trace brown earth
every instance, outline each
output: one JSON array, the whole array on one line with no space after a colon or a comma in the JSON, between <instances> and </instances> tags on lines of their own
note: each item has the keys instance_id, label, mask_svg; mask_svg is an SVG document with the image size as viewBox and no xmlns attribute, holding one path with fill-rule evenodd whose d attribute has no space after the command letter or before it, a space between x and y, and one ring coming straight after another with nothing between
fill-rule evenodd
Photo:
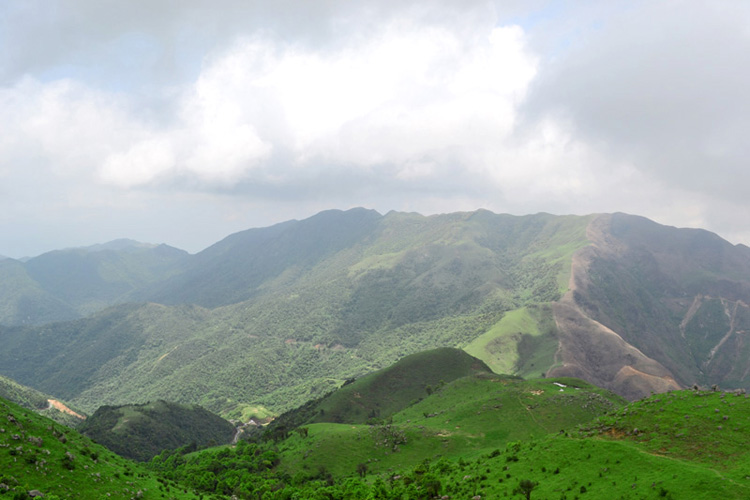
<instances>
[{"instance_id":1,"label":"brown earth","mask_svg":"<svg viewBox=\"0 0 750 500\"><path fill-rule=\"evenodd\" d=\"M600 217L593 220L587 229L587 236L592 244L578 251L573 257L568 291L561 300L553 305L553 313L558 333L559 343L555 366L547 372L547 376L568 376L581 378L633 400L647 396L652 392L662 392L681 388L670 371L657 361L649 357L626 341L615 331L589 317L577 302L578 290L582 288L588 278L587 271L590 262L598 252L618 253L622 251L621 245L609 236L604 227L607 219Z\"/></svg>"},{"instance_id":2,"label":"brown earth","mask_svg":"<svg viewBox=\"0 0 750 500\"><path fill-rule=\"evenodd\" d=\"M53 407L62 412L73 416L82 420L86 420L86 416L80 414L72 410L65 405L59 401L52 399L48 399L49 407Z\"/></svg>"}]
</instances>

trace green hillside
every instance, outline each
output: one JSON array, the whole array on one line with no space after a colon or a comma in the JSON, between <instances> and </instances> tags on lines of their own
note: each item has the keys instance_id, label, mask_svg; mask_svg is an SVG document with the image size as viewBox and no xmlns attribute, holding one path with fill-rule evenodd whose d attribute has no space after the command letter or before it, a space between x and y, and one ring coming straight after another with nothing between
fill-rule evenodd
<instances>
[{"instance_id":1,"label":"green hillside","mask_svg":"<svg viewBox=\"0 0 750 500\"><path fill-rule=\"evenodd\" d=\"M48 405L48 396L32 388L21 385L6 377L0 376L0 397L11 401L24 407L24 408L37 411L45 409Z\"/></svg>"},{"instance_id":2,"label":"green hillside","mask_svg":"<svg viewBox=\"0 0 750 500\"><path fill-rule=\"evenodd\" d=\"M590 217L557 217L546 214L517 217L481 211L428 217L393 212L383 216L363 210L325 212L316 217L234 235L190 259L192 270L159 284L159 292L165 301L212 299L206 305L229 304L209 310L191 306L125 305L108 309L80 321L25 328L0 328L0 337L8 348L0 352L0 370L20 382L63 397L91 412L102 404L115 405L161 399L198 404L227 416L238 416L253 405L281 412L328 393L345 381L384 367L409 354L438 347L463 347L493 328L506 312L560 297L573 250L587 244L585 233ZM533 369L544 371L541 359ZM230 302L250 296L245 302Z\"/></svg>"},{"instance_id":3,"label":"green hillside","mask_svg":"<svg viewBox=\"0 0 750 500\"><path fill-rule=\"evenodd\" d=\"M0 324L9 325L40 324L77 318L89 315L113 304L128 301L128 295L153 283L162 281L181 271L189 256L186 252L166 245L149 245L127 240L117 240L112 242L91 247L61 250L46 253L23 262L11 259L0 260Z\"/></svg>"},{"instance_id":4,"label":"green hillside","mask_svg":"<svg viewBox=\"0 0 750 500\"><path fill-rule=\"evenodd\" d=\"M8 264L48 296L82 308L135 299L152 302L114 305L79 320L32 326L0 326L0 373L39 390L62 397L90 413L102 405L120 405L161 399L199 405L229 418L246 418L254 412L277 414L327 394L347 381L387 366L409 354L440 347L463 348L499 372L528 377L545 375L583 378L632 399L694 384L748 387L750 312L750 251L704 231L671 228L625 214L586 216L500 215L482 210L425 217L418 214L355 210L323 212L311 218L234 234L192 257L170 248L111 247L51 253L28 262Z\"/></svg>"},{"instance_id":5,"label":"green hillside","mask_svg":"<svg viewBox=\"0 0 750 500\"><path fill-rule=\"evenodd\" d=\"M750 424L750 400L741 394L701 391L677 391L630 404L585 383L571 379L522 381L516 378L480 375L458 379L395 416L392 423L375 425L314 423L280 441L241 443L235 447L209 449L195 453L173 452L157 456L148 467L205 492L248 498L419 499L446 498L497 498L610 499L651 498L742 499L750 494L750 456L743 441Z\"/></svg>"},{"instance_id":6,"label":"green hillside","mask_svg":"<svg viewBox=\"0 0 750 500\"><path fill-rule=\"evenodd\" d=\"M547 304L526 307L506 313L491 329L479 336L465 347L466 352L484 361L497 373L514 373L526 377L536 377L543 376L546 370L556 365L555 354L558 348L558 342L552 309Z\"/></svg>"},{"instance_id":7,"label":"green hillside","mask_svg":"<svg viewBox=\"0 0 750 500\"><path fill-rule=\"evenodd\" d=\"M377 421L391 417L397 412L428 396L448 382L477 373L492 374L491 370L479 360L458 349L450 348L440 348L406 356L393 365L366 375L355 380L349 380L340 388L322 398L310 401L298 408L282 414L270 424L268 431L274 433L278 429L291 429L303 425L318 422L360 424L370 421Z\"/></svg>"},{"instance_id":8,"label":"green hillside","mask_svg":"<svg viewBox=\"0 0 750 500\"><path fill-rule=\"evenodd\" d=\"M189 445L198 446L216 445L229 443L234 436L235 428L232 424L196 405L187 406L163 401L157 401L152 403L114 407L110 406L102 406L79 427L80 432L125 458L141 461L147 461L165 449L174 449Z\"/></svg>"},{"instance_id":9,"label":"green hillside","mask_svg":"<svg viewBox=\"0 0 750 500\"><path fill-rule=\"evenodd\" d=\"M73 319L78 316L74 308L47 291L31 277L22 262L12 259L0 260L0 324L14 325L43 323Z\"/></svg>"},{"instance_id":10,"label":"green hillside","mask_svg":"<svg viewBox=\"0 0 750 500\"><path fill-rule=\"evenodd\" d=\"M6 377L0 376L0 397L19 405L27 409L32 410L53 420L60 424L70 427L76 427L81 424L85 415L75 409L68 412L63 411L65 408L70 409L68 404L55 400L50 396L43 393L32 388L19 384L13 380ZM56 408L55 404L64 407L63 410Z\"/></svg>"},{"instance_id":11,"label":"green hillside","mask_svg":"<svg viewBox=\"0 0 750 500\"><path fill-rule=\"evenodd\" d=\"M343 387L327 398L313 404L316 409L344 404L355 394L379 408L387 408L393 400L406 401L411 387L421 388L421 397L384 419L371 419L368 424L357 423L359 412L339 413L337 419L342 423L314 423L296 426L288 419L281 425L271 425L258 441L260 434L251 435L252 443L241 442L236 448L214 448L192 453L188 450L163 452L149 464L152 469L206 492L236 495L240 498L256 498L271 491L279 491L279 498L293 498L293 492L304 498L319 498L312 493L324 484L339 492L331 498L381 498L377 496L358 496L373 487L372 479L392 477L434 461L451 467L498 453L511 442L532 440L592 420L603 413L619 409L625 403L621 398L578 380L569 379L525 381L519 378L495 375L467 355L450 350L437 350L410 356L390 368L360 379L367 383L352 391L358 381ZM473 373L443 384L439 383L428 393L424 391L425 367L439 369L445 362L446 374L456 370ZM387 391L378 384L396 381ZM428 498L408 494L391 498Z\"/></svg>"},{"instance_id":12,"label":"green hillside","mask_svg":"<svg viewBox=\"0 0 750 500\"><path fill-rule=\"evenodd\" d=\"M161 478L141 466L118 456L74 431L0 397L0 498L30 498L29 492L37 491L43 494L45 499L53 500L58 499L104 498L125 499L137 498L150 499L197 499L198 497L175 483Z\"/></svg>"},{"instance_id":13,"label":"green hillside","mask_svg":"<svg viewBox=\"0 0 750 500\"><path fill-rule=\"evenodd\" d=\"M483 372L457 379L443 386L386 419L363 425L345 421L339 424L310 424L305 432L287 432L291 436L279 445L280 469L291 475L305 473L314 476L322 466L338 477L356 474L358 464L366 463L370 472L381 473L418 465L426 459L435 460L442 458L468 460L504 447L508 442L538 438L591 420L607 411L615 410L625 403L621 398L574 379L541 379L530 381Z\"/></svg>"}]
</instances>

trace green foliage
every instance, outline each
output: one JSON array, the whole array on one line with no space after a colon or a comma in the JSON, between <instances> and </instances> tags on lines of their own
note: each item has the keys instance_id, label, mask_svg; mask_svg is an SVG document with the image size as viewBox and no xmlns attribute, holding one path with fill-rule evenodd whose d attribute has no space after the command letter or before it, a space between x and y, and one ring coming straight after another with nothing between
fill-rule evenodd
<instances>
[{"instance_id":1,"label":"green foliage","mask_svg":"<svg viewBox=\"0 0 750 500\"><path fill-rule=\"evenodd\" d=\"M283 414L270 425L269 432L280 426L291 428L308 423L317 422L324 422L358 424L375 421L382 421L433 392L433 388L477 372L491 374L490 369L482 362L460 350L449 348L441 348L409 355L390 366L357 379L345 382L341 388L318 400L312 401L296 409Z\"/></svg>"},{"instance_id":2,"label":"green foliage","mask_svg":"<svg viewBox=\"0 0 750 500\"><path fill-rule=\"evenodd\" d=\"M580 381L564 378L565 389L555 384L559 379L545 379L526 381L516 377L498 376L484 371L443 384L439 384L433 394L382 420L355 425L351 422L307 425L308 433L304 438L289 432L293 427L287 419L286 433L275 440L281 459L280 470L292 475L324 465L337 477L353 474L361 462L367 465L369 475L420 464L425 458L446 457L454 460L494 453L508 443L540 437L593 419L604 412L617 408L625 402L618 397ZM343 391L355 384L350 384L339 390Z\"/></svg>"},{"instance_id":3,"label":"green foliage","mask_svg":"<svg viewBox=\"0 0 750 500\"><path fill-rule=\"evenodd\" d=\"M32 410L68 427L75 427L81 424L81 418L72 415L59 410L51 404L52 397L31 388L20 384L6 377L0 376L0 397L4 398L25 408ZM83 412L77 411L78 416ZM65 404L68 408L70 405Z\"/></svg>"},{"instance_id":4,"label":"green foliage","mask_svg":"<svg viewBox=\"0 0 750 500\"><path fill-rule=\"evenodd\" d=\"M544 214L526 217L497 215L482 211L431 217L394 213L382 217L371 211L328 212L306 220L236 234L186 261L158 276L177 273L165 280L147 272L139 282L150 282L116 300L135 297L172 303L188 300L217 308L210 310L196 306L120 305L81 320L29 328L0 328L0 368L18 381L67 399L91 413L99 406L163 399L201 405L212 411L235 417L248 405L260 405L277 414L330 392L345 381L387 366L406 355L438 347L463 347L495 326L505 313L536 302L560 297L559 274L566 272L572 249L585 244L586 217L558 218ZM553 362L548 350L557 340L546 332L537 339L517 339L525 362L518 366L524 374L543 373ZM102 275L91 252L75 256L65 254L58 257L84 260L91 291ZM124 274L108 273L113 282L124 284ZM80 297L90 292L70 292Z\"/></svg>"},{"instance_id":5,"label":"green foliage","mask_svg":"<svg viewBox=\"0 0 750 500\"><path fill-rule=\"evenodd\" d=\"M445 435L417 436L425 421L415 422L400 413L390 428L401 429L406 439L395 452L388 446L377 445L383 441L382 427L335 424L312 424L307 438L294 433L280 443L239 443L236 447L205 450L191 454L163 453L148 465L175 480L181 480L206 493L232 494L242 498L431 499L443 496L454 498L589 498L593 499L630 498L747 498L750 488L747 481L750 458L741 438L750 420L750 401L742 394L699 391L681 391L654 397L622 407L602 391L574 379L523 381L515 379L474 377L455 381L424 400L441 414L427 418L436 421L446 418L468 432L489 431L493 427L458 409L452 410L459 392L465 394L464 405L488 391L487 401L500 401L504 409L493 408L495 427L508 419L520 425L538 425L546 412L551 416L586 410L590 423L534 436L500 439L489 433L474 439L486 441L473 452L466 448L452 458L444 445ZM736 421L737 429L723 436L712 431L717 414L722 422ZM506 398L482 386L505 385ZM529 404L525 398L549 399L549 404ZM560 404L560 395L578 401L572 405ZM519 401L518 411L510 408L511 394ZM490 441L496 445L504 439L505 445L490 449ZM642 425L643 430L633 431L633 425ZM446 396L442 402L435 397L442 393ZM679 426L692 425L689 432ZM421 459L413 450L420 448ZM562 417L567 423L576 419Z\"/></svg>"},{"instance_id":6,"label":"green foliage","mask_svg":"<svg viewBox=\"0 0 750 500\"><path fill-rule=\"evenodd\" d=\"M484 361L497 373L514 373L526 377L539 377L555 365L555 353L558 347L558 341L556 337L556 328L551 307L545 304L530 306L507 312L491 329L474 339L464 350L470 354Z\"/></svg>"},{"instance_id":7,"label":"green foliage","mask_svg":"<svg viewBox=\"0 0 750 500\"><path fill-rule=\"evenodd\" d=\"M75 431L4 399L0 397L0 485L0 498L29 498L28 491L35 490L42 492L45 498L54 499L106 498L121 499L141 498L148 499L164 498L160 490L165 481L139 465L118 456ZM172 483L171 498L197 499L198 497Z\"/></svg>"},{"instance_id":8,"label":"green foliage","mask_svg":"<svg viewBox=\"0 0 750 500\"><path fill-rule=\"evenodd\" d=\"M42 410L48 407L48 396L32 388L21 385L6 377L0 376L0 397L7 399L28 409L37 410Z\"/></svg>"},{"instance_id":9,"label":"green foliage","mask_svg":"<svg viewBox=\"0 0 750 500\"><path fill-rule=\"evenodd\" d=\"M147 461L165 449L176 449L187 445L202 446L229 443L235 432L234 426L221 418L196 405L181 405L160 400L153 403L112 407L108 406L101 407L80 426L79 431L122 456L139 461Z\"/></svg>"}]
</instances>

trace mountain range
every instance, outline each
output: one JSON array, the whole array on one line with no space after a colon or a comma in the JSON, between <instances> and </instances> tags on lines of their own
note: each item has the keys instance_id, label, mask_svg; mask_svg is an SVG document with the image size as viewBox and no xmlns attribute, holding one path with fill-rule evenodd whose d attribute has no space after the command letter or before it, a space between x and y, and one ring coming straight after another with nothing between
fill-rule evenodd
<instances>
[{"instance_id":1,"label":"mountain range","mask_svg":"<svg viewBox=\"0 0 750 500\"><path fill-rule=\"evenodd\" d=\"M703 230L670 228L637 216L617 213L584 216L504 215L483 211L428 216L395 212L384 214L362 209L324 211L308 219L235 233L195 255L164 245L145 245L130 241L52 252L24 261L0 259L0 373L91 412L102 405L118 405L163 399L203 406L226 417L241 418L268 410L277 414L325 394L351 379L384 367L409 354L437 347L459 347L485 362L494 372L527 377L579 377L630 399L694 385L748 388L750 368L750 249Z\"/></svg>"}]
</instances>

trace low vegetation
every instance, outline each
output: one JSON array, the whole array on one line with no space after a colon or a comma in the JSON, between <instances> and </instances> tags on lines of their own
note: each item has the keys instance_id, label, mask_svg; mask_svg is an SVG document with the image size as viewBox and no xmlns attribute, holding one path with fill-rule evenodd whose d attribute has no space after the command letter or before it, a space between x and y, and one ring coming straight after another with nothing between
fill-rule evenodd
<instances>
[{"instance_id":1,"label":"low vegetation","mask_svg":"<svg viewBox=\"0 0 750 500\"><path fill-rule=\"evenodd\" d=\"M747 498L750 492L750 457L743 440L750 431L750 398L742 391L725 392L698 388L656 395L633 403L575 378L542 378L529 380L494 374L456 350L437 350L410 357L391 368L353 382L318 403L350 401L353 387L373 391L363 399L372 407L392 408L362 423L358 412L339 412L339 423L288 419L285 426L274 425L247 435L236 444L200 449L195 443L162 452L144 466L120 457L73 431L9 402L0 401L0 494L25 495L34 489L45 493L45 498L95 498L314 499L330 499L539 498L557 499L704 498ZM388 407L395 395L376 390L377 382L398 380L397 393L418 387L423 393L409 402ZM424 384L437 360L469 374L428 386ZM314 417L316 413L300 411L297 416ZM135 416L119 414L120 422Z\"/></svg>"},{"instance_id":2,"label":"low vegetation","mask_svg":"<svg viewBox=\"0 0 750 500\"><path fill-rule=\"evenodd\" d=\"M130 499L134 498L153 499L195 499L199 497L183 486L158 476L139 465L117 455L73 430L0 397L0 498L19 499L31 497L30 492L36 495L43 494L46 500L97 498Z\"/></svg>"},{"instance_id":3,"label":"low vegetation","mask_svg":"<svg viewBox=\"0 0 750 500\"><path fill-rule=\"evenodd\" d=\"M266 440L191 453L186 450L164 453L148 464L152 469L216 498L327 499L540 498L554 499L711 498L745 499L750 493L750 457L740 437L750 430L750 402L741 394L700 391L678 391L627 404L615 396L573 379L524 381L514 378L475 375L454 381L385 422L366 425L319 423L298 428L284 437L268 435ZM735 420L733 429L723 428Z\"/></svg>"}]
</instances>

